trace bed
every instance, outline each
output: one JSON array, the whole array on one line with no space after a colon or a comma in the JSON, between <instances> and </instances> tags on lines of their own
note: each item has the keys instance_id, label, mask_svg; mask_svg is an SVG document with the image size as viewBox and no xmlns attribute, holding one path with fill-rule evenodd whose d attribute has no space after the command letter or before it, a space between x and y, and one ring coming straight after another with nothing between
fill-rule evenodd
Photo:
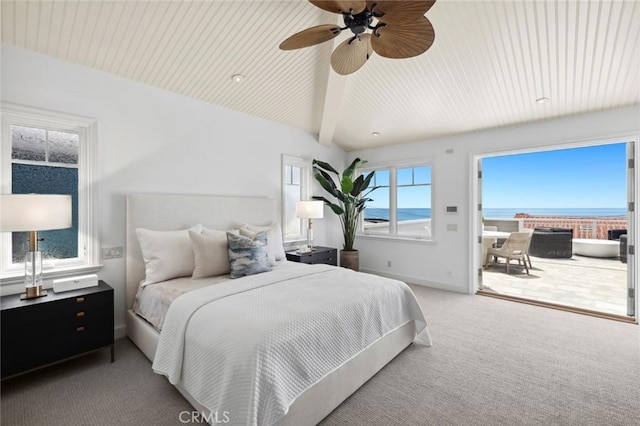
<instances>
[{"instance_id":1,"label":"bed","mask_svg":"<svg viewBox=\"0 0 640 426\"><path fill-rule=\"evenodd\" d=\"M431 344L422 311L405 283L325 265L306 265L282 261L269 272L233 280L222 277L191 281L196 288L181 292L174 298L159 325L148 321L132 311L145 276L145 265L136 233L138 228L166 231L185 229L197 224L210 229L233 229L239 222L267 226L277 217L275 201L267 198L158 194L137 194L127 196L126 251L126 269L127 335L153 363L154 370L166 376L189 402L211 423L221 418L229 424L315 425L416 339L426 346ZM190 277L161 284L174 289L189 287ZM239 319L229 320L243 305L252 307ZM349 326L351 313L359 311L368 321L353 319L355 326ZM240 360L260 365L253 371ZM250 398L242 397L248 388L256 394ZM278 330L263 332L263 324ZM250 343L248 336L254 336L257 343ZM338 305L342 312L334 315Z\"/></svg>"}]
</instances>

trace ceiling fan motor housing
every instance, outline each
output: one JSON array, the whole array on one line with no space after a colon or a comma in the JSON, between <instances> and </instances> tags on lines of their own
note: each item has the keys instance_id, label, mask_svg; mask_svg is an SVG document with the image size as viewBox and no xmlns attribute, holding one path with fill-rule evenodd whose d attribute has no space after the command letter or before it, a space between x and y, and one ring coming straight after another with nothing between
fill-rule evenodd
<instances>
[{"instance_id":1,"label":"ceiling fan motor housing","mask_svg":"<svg viewBox=\"0 0 640 426\"><path fill-rule=\"evenodd\" d=\"M365 10L358 14L354 15L350 13L348 14L344 13L344 23L346 27L352 31L356 35L364 33L371 24L373 19L373 16L369 10L365 9Z\"/></svg>"}]
</instances>

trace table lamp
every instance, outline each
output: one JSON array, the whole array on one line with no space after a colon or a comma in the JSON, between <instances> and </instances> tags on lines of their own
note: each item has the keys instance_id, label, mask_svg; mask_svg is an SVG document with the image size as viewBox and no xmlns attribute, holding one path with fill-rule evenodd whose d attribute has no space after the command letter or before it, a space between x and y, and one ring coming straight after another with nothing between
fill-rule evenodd
<instances>
[{"instance_id":1,"label":"table lamp","mask_svg":"<svg viewBox=\"0 0 640 426\"><path fill-rule=\"evenodd\" d=\"M38 248L38 240L37 231L70 228L72 224L72 200L70 195L28 194L7 194L0 196L0 231L20 232L29 231L29 251L26 256L25 265L25 282L26 290L25 294L21 295L21 299L28 299L46 296L47 292L42 289L42 256Z\"/></svg>"},{"instance_id":2,"label":"table lamp","mask_svg":"<svg viewBox=\"0 0 640 426\"><path fill-rule=\"evenodd\" d=\"M310 250L314 250L313 245L313 237L312 220L316 218L323 218L323 201L298 201L296 204L296 216L299 218L303 218L308 219L307 238L307 244Z\"/></svg>"}]
</instances>

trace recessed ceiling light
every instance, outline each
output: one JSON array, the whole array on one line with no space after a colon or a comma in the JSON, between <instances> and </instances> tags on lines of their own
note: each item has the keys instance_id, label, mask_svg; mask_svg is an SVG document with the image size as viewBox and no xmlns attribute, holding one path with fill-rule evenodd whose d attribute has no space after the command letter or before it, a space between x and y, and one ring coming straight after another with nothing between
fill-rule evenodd
<instances>
[{"instance_id":1,"label":"recessed ceiling light","mask_svg":"<svg viewBox=\"0 0 640 426\"><path fill-rule=\"evenodd\" d=\"M536 99L536 103L540 104L544 104L549 102L549 98L545 97L541 97L541 98Z\"/></svg>"},{"instance_id":2,"label":"recessed ceiling light","mask_svg":"<svg viewBox=\"0 0 640 426\"><path fill-rule=\"evenodd\" d=\"M245 77L241 74L233 74L231 78L232 81L237 83L242 81L244 78Z\"/></svg>"},{"instance_id":3,"label":"recessed ceiling light","mask_svg":"<svg viewBox=\"0 0 640 426\"><path fill-rule=\"evenodd\" d=\"M380 133L376 131L375 131L371 133L374 137L376 137L380 135Z\"/></svg>"}]
</instances>

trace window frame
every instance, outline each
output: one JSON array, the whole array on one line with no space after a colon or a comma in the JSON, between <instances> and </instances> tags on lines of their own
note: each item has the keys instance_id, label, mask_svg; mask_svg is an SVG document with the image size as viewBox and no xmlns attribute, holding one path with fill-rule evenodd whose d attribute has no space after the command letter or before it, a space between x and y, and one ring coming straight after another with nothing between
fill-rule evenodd
<instances>
[{"instance_id":1,"label":"window frame","mask_svg":"<svg viewBox=\"0 0 640 426\"><path fill-rule=\"evenodd\" d=\"M0 190L5 194L10 194L12 190L12 140L11 125L41 128L79 134L78 181L78 257L67 259L60 259L44 264L43 275L45 280L66 276L80 272L97 272L100 268L100 247L97 212L97 183L95 178L97 154L97 123L95 119L10 103L1 102L2 116L0 132L0 165L2 165L2 183ZM0 259L0 285L20 283L24 278L24 267L22 263L12 263L11 232L1 232L2 255ZM16 160L19 164L33 164L53 167L68 166L62 163Z\"/></svg>"},{"instance_id":2,"label":"window frame","mask_svg":"<svg viewBox=\"0 0 640 426\"><path fill-rule=\"evenodd\" d=\"M311 173L312 165L311 160L299 157L283 154L281 164L281 204L283 243L294 243L306 241L306 228L302 218L298 218L300 225L300 235L288 235L286 225L288 222L286 207L286 190L285 175L287 166L297 167L301 169L300 178L301 201L305 201L310 199L312 174Z\"/></svg>"},{"instance_id":3,"label":"window frame","mask_svg":"<svg viewBox=\"0 0 640 426\"><path fill-rule=\"evenodd\" d=\"M379 234L367 233L364 228L364 214L360 216L359 221L357 235L358 237L401 240L408 241L431 242L435 241L435 234L437 215L435 195L434 168L433 160L430 156L408 160L401 160L375 163L369 162L363 167L358 169L358 174L366 174L376 170L389 170L389 234ZM398 186L397 181L397 170L407 168L417 168L420 167L430 167L430 185L431 189L430 204L431 213L430 224L430 236L426 236L417 234L398 234L397 205Z\"/></svg>"}]
</instances>

